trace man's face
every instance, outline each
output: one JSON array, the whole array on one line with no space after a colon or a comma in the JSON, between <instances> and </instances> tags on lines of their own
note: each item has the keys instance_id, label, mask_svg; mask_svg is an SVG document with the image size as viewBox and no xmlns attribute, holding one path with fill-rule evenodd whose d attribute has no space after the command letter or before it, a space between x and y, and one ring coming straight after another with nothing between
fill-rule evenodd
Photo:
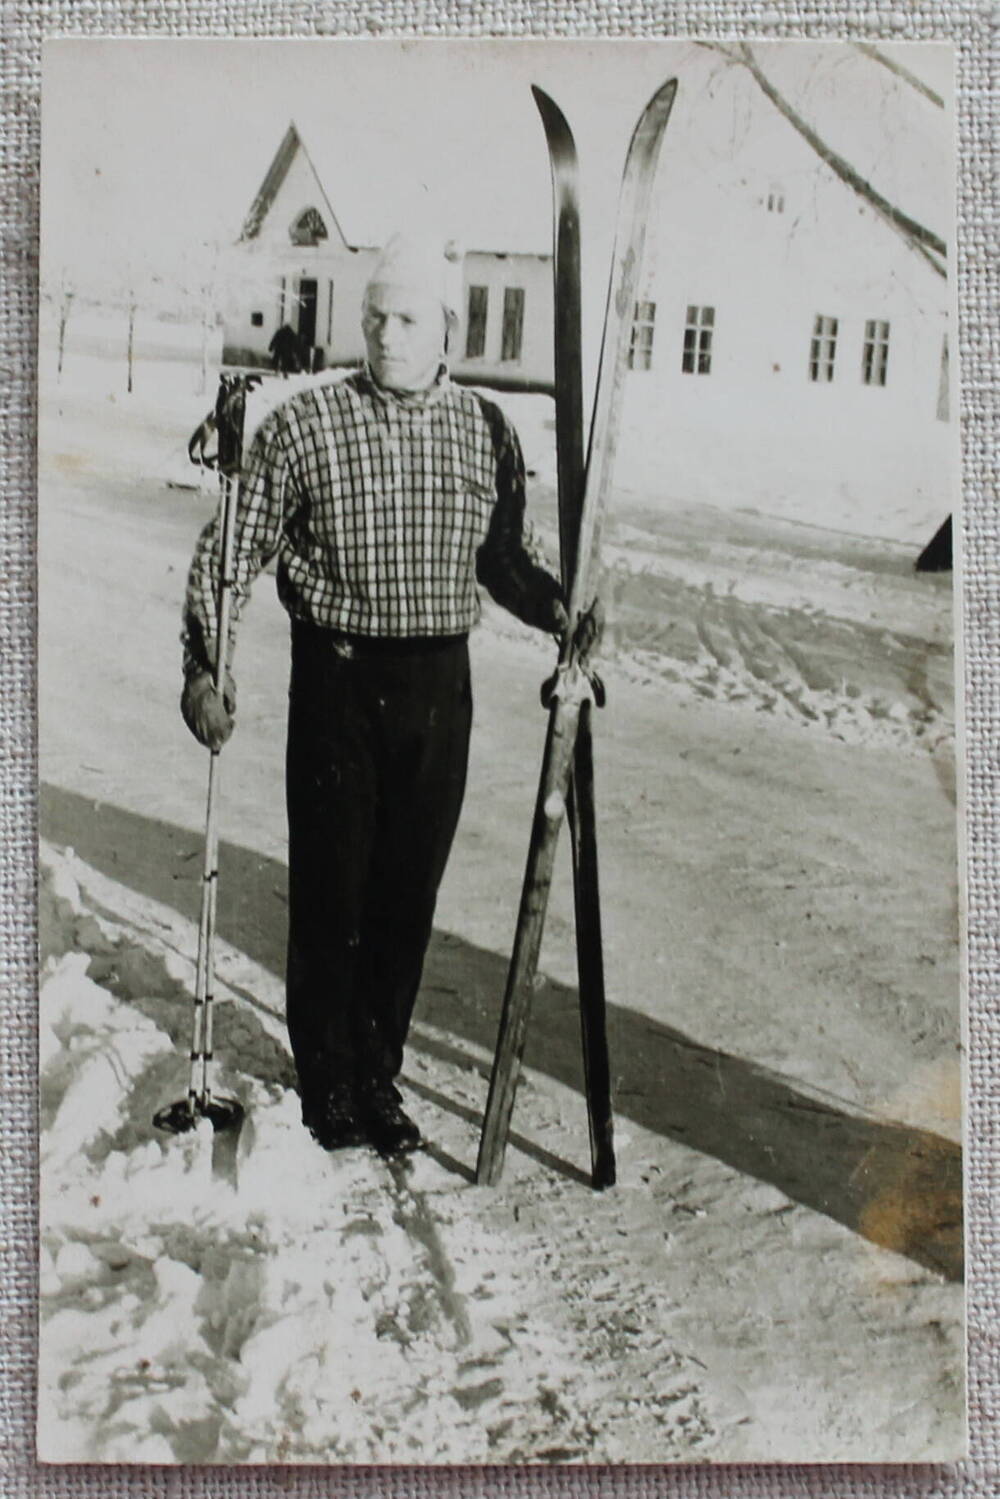
<instances>
[{"instance_id":1,"label":"man's face","mask_svg":"<svg viewBox=\"0 0 1000 1499\"><path fill-rule=\"evenodd\" d=\"M399 284L375 284L368 289L362 321L368 360L376 381L386 389L403 392L423 390L433 384L443 355L445 331L445 315L441 302L423 289Z\"/></svg>"}]
</instances>

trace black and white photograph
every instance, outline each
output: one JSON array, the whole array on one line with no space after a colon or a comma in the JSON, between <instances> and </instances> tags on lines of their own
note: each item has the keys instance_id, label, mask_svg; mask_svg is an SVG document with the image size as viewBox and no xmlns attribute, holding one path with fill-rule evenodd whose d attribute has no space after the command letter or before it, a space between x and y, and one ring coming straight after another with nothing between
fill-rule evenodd
<instances>
[{"instance_id":1,"label":"black and white photograph","mask_svg":"<svg viewBox=\"0 0 1000 1499\"><path fill-rule=\"evenodd\" d=\"M39 1149L38 1458L55 1464L439 1465L957 1462L964 1454L962 724L955 711L960 549L953 53L946 43L707 40L61 40L43 47L38 393Z\"/></svg>"}]
</instances>

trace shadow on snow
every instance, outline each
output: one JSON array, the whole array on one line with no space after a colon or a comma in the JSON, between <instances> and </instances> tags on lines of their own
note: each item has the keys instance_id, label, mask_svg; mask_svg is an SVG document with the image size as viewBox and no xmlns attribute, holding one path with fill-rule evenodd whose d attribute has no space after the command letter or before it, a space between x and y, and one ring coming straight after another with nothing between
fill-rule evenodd
<instances>
[{"instance_id":1,"label":"shadow on snow","mask_svg":"<svg viewBox=\"0 0 1000 1499\"><path fill-rule=\"evenodd\" d=\"M792 1080L742 1058L708 1047L638 1011L612 1004L607 1012L618 1115L772 1185L794 1201L826 1215L881 1247L898 1252L954 1281L963 1276L961 1147L934 1133L856 1113L802 1092ZM87 865L197 922L200 893L200 836L46 784L40 798L40 834L56 846L72 846ZM429 949L416 1019L493 1053L508 958L436 930ZM276 975L284 969L285 866L235 844L221 844L219 936ZM579 1091L583 1088L576 989L545 978L534 1000L525 1064ZM243 1070L289 1087L295 1080L289 1059L254 1015L250 996L246 1008L223 1007L219 1017L218 1052L240 1057ZM160 1004L154 1018L176 1039L186 1041L189 1022L187 995L175 984L168 1012ZM512 1141L551 1168L576 1181L582 1173L535 1143L513 1134ZM415 1032L410 1046L469 1067L469 1055ZM119 953L112 964L95 956L90 973L100 983L123 968ZM471 1111L437 1093L433 1102L465 1118Z\"/></svg>"}]
</instances>

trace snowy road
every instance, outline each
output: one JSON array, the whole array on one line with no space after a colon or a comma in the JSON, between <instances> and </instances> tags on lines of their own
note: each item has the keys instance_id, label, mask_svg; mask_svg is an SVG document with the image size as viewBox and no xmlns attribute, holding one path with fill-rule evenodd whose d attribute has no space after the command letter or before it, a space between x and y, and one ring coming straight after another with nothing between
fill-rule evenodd
<instances>
[{"instance_id":1,"label":"snowy road","mask_svg":"<svg viewBox=\"0 0 1000 1499\"><path fill-rule=\"evenodd\" d=\"M67 381L47 406L41 479L41 817L50 873L42 919L49 964L43 983L43 1455L133 1461L559 1461L949 1458L961 1447L960 1122L949 581L913 577L906 548L741 512L621 513L610 535L610 706L598 721L598 789L621 1187L596 1199L586 1185L568 869L559 866L507 1175L496 1193L469 1185L544 728L536 697L549 649L491 608L475 640L476 722L468 798L439 908L406 1078L431 1149L396 1178L362 1151L329 1162L298 1127L281 1022L284 882L281 771L287 632L269 580L259 583L238 647L239 726L225 759L220 912L227 994L219 1048L252 1121L214 1192L197 1148L154 1138L148 1118L182 1083L174 1042L185 1045L205 765L177 716L179 601L194 535L212 499L162 483L192 423L154 393L124 409L95 386ZM552 524L550 499L540 488L541 530Z\"/></svg>"}]
</instances>

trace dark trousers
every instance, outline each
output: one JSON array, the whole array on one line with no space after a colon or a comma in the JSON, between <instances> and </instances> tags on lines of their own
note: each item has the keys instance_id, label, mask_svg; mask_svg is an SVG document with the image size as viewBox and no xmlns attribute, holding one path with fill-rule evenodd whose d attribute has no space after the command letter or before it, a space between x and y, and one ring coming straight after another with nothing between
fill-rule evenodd
<instances>
[{"instance_id":1,"label":"dark trousers","mask_svg":"<svg viewBox=\"0 0 1000 1499\"><path fill-rule=\"evenodd\" d=\"M286 778L289 837L289 925L287 971L287 1021L304 1103L320 1098L329 1087L386 1085L398 1074L430 936L437 893L454 836L465 788L472 706L466 637L424 641L353 641L326 630L293 621Z\"/></svg>"}]
</instances>

